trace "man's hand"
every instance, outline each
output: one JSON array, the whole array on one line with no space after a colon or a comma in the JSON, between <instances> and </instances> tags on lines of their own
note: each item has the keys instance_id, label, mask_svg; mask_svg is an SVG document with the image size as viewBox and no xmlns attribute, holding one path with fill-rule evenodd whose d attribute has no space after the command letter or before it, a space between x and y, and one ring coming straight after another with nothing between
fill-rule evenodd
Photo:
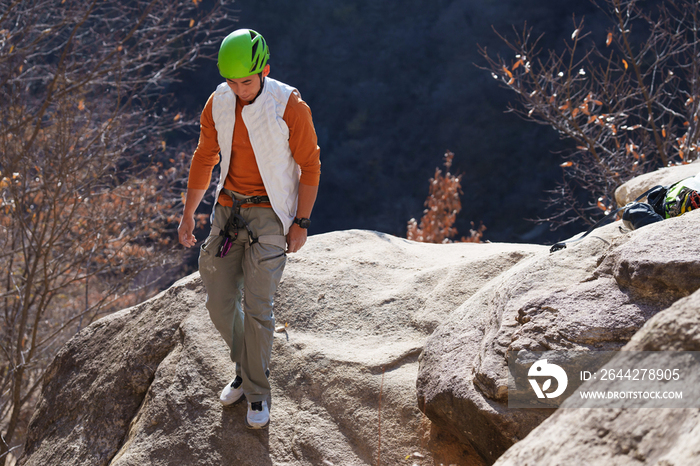
<instances>
[{"instance_id":1,"label":"man's hand","mask_svg":"<svg viewBox=\"0 0 700 466\"><path fill-rule=\"evenodd\" d=\"M194 229L195 225L195 221L193 216L183 215L180 223L178 229L178 235L180 244L188 248L195 246L197 240L193 234Z\"/></svg>"},{"instance_id":2,"label":"man's hand","mask_svg":"<svg viewBox=\"0 0 700 466\"><path fill-rule=\"evenodd\" d=\"M201 201L205 194L206 190L202 189L190 189L188 188L182 217L178 229L178 237L179 243L188 248L195 246L197 240L193 234L195 226L194 214Z\"/></svg>"},{"instance_id":3,"label":"man's hand","mask_svg":"<svg viewBox=\"0 0 700 466\"><path fill-rule=\"evenodd\" d=\"M306 185L300 182L298 193L298 204L295 218L309 218L317 195L318 186ZM307 239L307 230L300 227L297 223L293 223L290 228L287 237L287 253L293 253L299 251L304 245Z\"/></svg>"},{"instance_id":4,"label":"man's hand","mask_svg":"<svg viewBox=\"0 0 700 466\"><path fill-rule=\"evenodd\" d=\"M287 249L286 253L294 253L300 250L305 243L307 238L307 230L303 228L296 224L292 224L289 230L287 237Z\"/></svg>"}]
</instances>

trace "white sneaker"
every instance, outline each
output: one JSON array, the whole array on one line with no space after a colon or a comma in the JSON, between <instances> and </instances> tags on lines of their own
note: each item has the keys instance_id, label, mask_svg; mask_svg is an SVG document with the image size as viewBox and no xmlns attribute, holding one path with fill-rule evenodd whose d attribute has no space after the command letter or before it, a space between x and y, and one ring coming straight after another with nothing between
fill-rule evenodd
<instances>
[{"instance_id":1,"label":"white sneaker","mask_svg":"<svg viewBox=\"0 0 700 466\"><path fill-rule=\"evenodd\" d=\"M243 398L242 378L240 376L236 376L234 380L224 388L220 396L220 402L225 406L229 406L235 404Z\"/></svg>"},{"instance_id":2,"label":"white sneaker","mask_svg":"<svg viewBox=\"0 0 700 466\"><path fill-rule=\"evenodd\" d=\"M248 403L248 407L246 419L246 426L251 429L262 429L268 426L269 422L269 411L266 400L258 402Z\"/></svg>"}]
</instances>

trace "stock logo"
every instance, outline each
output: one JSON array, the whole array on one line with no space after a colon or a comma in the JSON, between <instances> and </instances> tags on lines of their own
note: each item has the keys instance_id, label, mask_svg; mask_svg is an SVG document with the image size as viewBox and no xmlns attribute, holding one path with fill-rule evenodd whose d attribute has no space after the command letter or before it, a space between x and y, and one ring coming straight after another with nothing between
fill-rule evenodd
<instances>
[{"instance_id":1,"label":"stock logo","mask_svg":"<svg viewBox=\"0 0 700 466\"><path fill-rule=\"evenodd\" d=\"M563 394L566 389L568 382L568 378L565 371L559 366L555 364L548 363L546 359L541 359L534 363L530 368L528 372L528 377L548 377L541 387L536 379L530 378L528 379L538 398L555 398ZM556 389L552 393L546 391L550 389L552 382L552 378L556 379L557 383Z\"/></svg>"}]
</instances>

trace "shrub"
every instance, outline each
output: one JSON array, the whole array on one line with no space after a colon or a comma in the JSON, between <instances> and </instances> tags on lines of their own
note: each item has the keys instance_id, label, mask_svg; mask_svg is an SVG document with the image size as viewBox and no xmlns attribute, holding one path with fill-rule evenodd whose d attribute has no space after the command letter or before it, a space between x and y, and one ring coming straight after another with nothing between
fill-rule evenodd
<instances>
[{"instance_id":1,"label":"shrub","mask_svg":"<svg viewBox=\"0 0 700 466\"><path fill-rule=\"evenodd\" d=\"M447 151L444 157L445 175L437 166L434 177L429 179L429 194L425 202L425 209L419 225L415 218L410 219L408 223L407 236L408 240L433 243L447 243L452 242L451 238L458 233L457 229L453 226L456 220L457 215L461 209L460 196L461 192L461 175L454 175L449 172L454 155L451 151ZM485 226L481 225L475 229L472 221L472 228L469 237L462 237L460 241L465 242L481 242Z\"/></svg>"}]
</instances>

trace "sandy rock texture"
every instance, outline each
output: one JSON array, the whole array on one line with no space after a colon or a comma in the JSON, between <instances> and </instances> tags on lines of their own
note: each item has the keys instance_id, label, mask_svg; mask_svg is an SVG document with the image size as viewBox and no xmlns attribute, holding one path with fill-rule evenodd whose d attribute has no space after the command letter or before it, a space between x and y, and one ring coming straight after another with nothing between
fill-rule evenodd
<instances>
[{"instance_id":1,"label":"sandy rock texture","mask_svg":"<svg viewBox=\"0 0 700 466\"><path fill-rule=\"evenodd\" d=\"M581 241L553 254L538 254L520 262L487 284L448 317L429 338L422 353L417 383L419 406L432 421L450 431L463 442L471 444L487 462L492 463L507 450L552 414L553 410L507 409L507 352L523 350L620 350L651 317L700 288L700 243L697 238L700 211L693 212L630 232L623 229L619 221L599 229Z\"/></svg>"},{"instance_id":2,"label":"sandy rock texture","mask_svg":"<svg viewBox=\"0 0 700 466\"><path fill-rule=\"evenodd\" d=\"M437 464L483 465L477 454L429 421L418 409L415 390L419 356L427 337L463 303L504 272L536 257L548 257L543 246L496 244L421 244L375 232L355 230L312 236L303 250L289 258L276 301L276 324L287 329L275 335L270 379L273 385L270 429L252 432L244 427L245 402L225 409L217 402L220 390L235 374L226 346L210 322L204 304L205 294L198 274L187 277L153 299L100 320L79 333L57 355L44 382L40 402L32 420L22 465L69 464L79 466L176 465L288 465ZM452 366L450 373L460 375L466 369Z\"/></svg>"},{"instance_id":3,"label":"sandy rock texture","mask_svg":"<svg viewBox=\"0 0 700 466\"><path fill-rule=\"evenodd\" d=\"M697 160L692 163L682 165L663 168L637 177L621 185L615 192L615 196L618 206L623 206L633 201L638 197L651 188L657 185L668 186L689 177L697 175L700 171L700 161Z\"/></svg>"},{"instance_id":4,"label":"sandy rock texture","mask_svg":"<svg viewBox=\"0 0 700 466\"><path fill-rule=\"evenodd\" d=\"M496 462L496 466L510 466L580 464L584 458L586 465L639 465L680 466L700 464L700 410L691 408L628 409L614 408L566 409L569 401L565 401L561 408L526 437L510 449ZM680 300L648 321L623 349L623 351L700 351L700 290ZM621 352L607 365L614 368L617 360L625 354Z\"/></svg>"}]
</instances>

